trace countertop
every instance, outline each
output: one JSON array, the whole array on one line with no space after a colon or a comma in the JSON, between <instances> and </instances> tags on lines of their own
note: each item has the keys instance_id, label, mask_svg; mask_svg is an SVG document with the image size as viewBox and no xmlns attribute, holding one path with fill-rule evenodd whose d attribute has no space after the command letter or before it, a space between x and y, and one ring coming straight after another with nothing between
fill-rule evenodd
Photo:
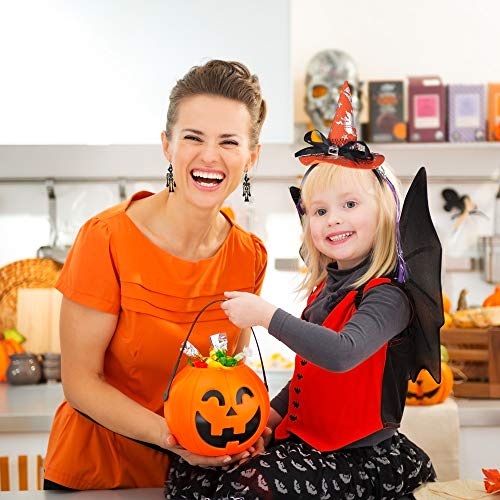
<instances>
[{"instance_id":1,"label":"countertop","mask_svg":"<svg viewBox=\"0 0 500 500\"><path fill-rule=\"evenodd\" d=\"M155 500L164 499L163 488L141 488L139 489L105 490L95 490L75 492L55 491L32 491L10 492L0 492L0 499L21 500L113 500Z\"/></svg>"},{"instance_id":2,"label":"countertop","mask_svg":"<svg viewBox=\"0 0 500 500\"><path fill-rule=\"evenodd\" d=\"M0 383L0 432L49 432L54 414L58 406L63 399L63 392L61 383L14 386L4 383ZM469 427L491 427L500 426L500 399L471 399L457 398L460 426ZM271 395L275 394L287 381L291 374L284 371L277 373L268 370L268 378Z\"/></svg>"}]
</instances>

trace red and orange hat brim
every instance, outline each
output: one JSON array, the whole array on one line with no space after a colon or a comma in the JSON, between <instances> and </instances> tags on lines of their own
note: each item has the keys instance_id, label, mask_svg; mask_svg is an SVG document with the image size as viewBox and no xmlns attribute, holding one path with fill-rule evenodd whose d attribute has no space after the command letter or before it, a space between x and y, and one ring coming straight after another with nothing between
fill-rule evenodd
<instances>
[{"instance_id":1,"label":"red and orange hat brim","mask_svg":"<svg viewBox=\"0 0 500 500\"><path fill-rule=\"evenodd\" d=\"M372 153L373 157L373 160L361 160L355 161L343 157L339 155L336 158L330 155L311 155L298 157L299 161L305 166L309 166L320 163L325 163L337 165L349 168L368 170L372 170L380 166L385 160L384 156L376 153Z\"/></svg>"}]
</instances>

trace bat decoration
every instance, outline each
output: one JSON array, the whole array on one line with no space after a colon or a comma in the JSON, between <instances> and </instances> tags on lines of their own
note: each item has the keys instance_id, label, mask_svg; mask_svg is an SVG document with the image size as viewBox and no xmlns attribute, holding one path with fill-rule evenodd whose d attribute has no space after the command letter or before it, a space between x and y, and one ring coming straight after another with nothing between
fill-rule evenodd
<instances>
[{"instance_id":1,"label":"bat decoration","mask_svg":"<svg viewBox=\"0 0 500 500\"><path fill-rule=\"evenodd\" d=\"M480 215L486 217L488 216L478 209L476 204L472 202L471 198L466 194L460 196L453 188L447 188L442 190L441 194L445 201L445 203L443 207L445 211L449 212L455 209L459 210L451 217L454 219L466 213L468 215Z\"/></svg>"}]
</instances>

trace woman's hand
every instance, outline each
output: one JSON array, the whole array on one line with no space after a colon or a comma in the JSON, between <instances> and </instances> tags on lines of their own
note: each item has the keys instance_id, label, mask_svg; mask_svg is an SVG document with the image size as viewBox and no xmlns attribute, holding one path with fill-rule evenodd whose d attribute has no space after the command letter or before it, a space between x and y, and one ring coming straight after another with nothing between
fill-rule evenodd
<instances>
[{"instance_id":1,"label":"woman's hand","mask_svg":"<svg viewBox=\"0 0 500 500\"><path fill-rule=\"evenodd\" d=\"M262 453L268 446L272 439L273 432L271 428L265 427L261 435L253 446L254 450L251 456L253 457Z\"/></svg>"},{"instance_id":2,"label":"woman's hand","mask_svg":"<svg viewBox=\"0 0 500 500\"><path fill-rule=\"evenodd\" d=\"M244 452L234 455L226 455L214 457L199 455L189 451L180 445L172 434L170 434L167 439L164 448L165 448L180 456L192 466L209 467L209 466L218 467L227 466L235 462L238 462L250 456L250 450L245 450Z\"/></svg>"},{"instance_id":3,"label":"woman's hand","mask_svg":"<svg viewBox=\"0 0 500 500\"><path fill-rule=\"evenodd\" d=\"M223 293L229 299L222 303L221 307L224 311L232 323L240 328L246 328L258 325L268 328L272 317L277 307L267 302L257 295L249 293L232 291Z\"/></svg>"}]
</instances>

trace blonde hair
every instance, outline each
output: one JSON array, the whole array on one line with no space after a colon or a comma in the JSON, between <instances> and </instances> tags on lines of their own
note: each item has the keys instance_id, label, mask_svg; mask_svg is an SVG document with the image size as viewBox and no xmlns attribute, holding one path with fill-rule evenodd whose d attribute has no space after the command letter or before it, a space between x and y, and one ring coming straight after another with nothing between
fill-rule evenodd
<instances>
[{"instance_id":1,"label":"blonde hair","mask_svg":"<svg viewBox=\"0 0 500 500\"><path fill-rule=\"evenodd\" d=\"M307 209L312 196L318 192L334 186L341 176L349 181L362 185L371 194L375 197L379 209L378 220L374 242L367 271L352 285L353 289L361 286L374 278L384 276L394 271L397 261L396 232L396 201L393 193L385 180L379 181L378 177L371 170L354 169L332 164L320 163L310 171L303 183L301 194L301 201L305 214L303 223L303 239L302 256L307 267L307 272L303 281L299 287L299 291L303 291L308 295L327 277L327 265L335 261L317 250L312 239L309 226L309 215ZM383 166L386 175L395 188L399 200L400 192L399 184L386 162Z\"/></svg>"}]
</instances>

